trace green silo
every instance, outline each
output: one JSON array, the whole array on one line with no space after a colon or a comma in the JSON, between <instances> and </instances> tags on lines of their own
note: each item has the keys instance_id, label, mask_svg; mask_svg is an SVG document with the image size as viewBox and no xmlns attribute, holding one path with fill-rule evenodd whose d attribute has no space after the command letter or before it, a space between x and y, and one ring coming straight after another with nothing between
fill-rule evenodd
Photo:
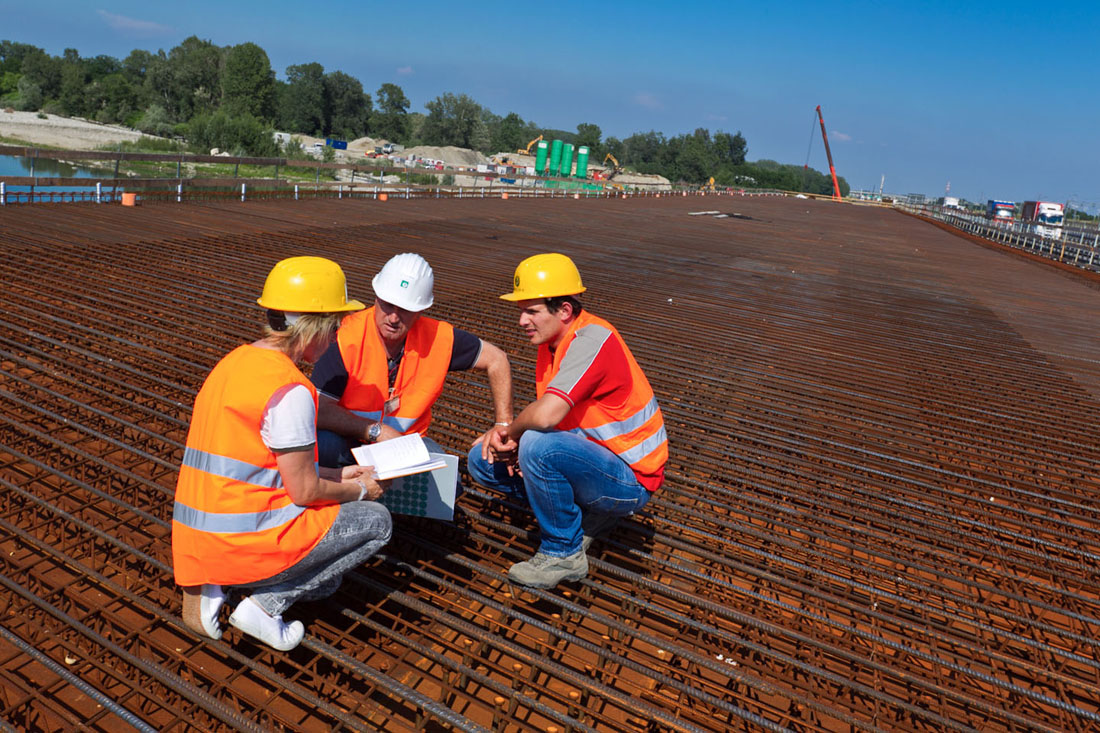
<instances>
[{"instance_id":1,"label":"green silo","mask_svg":"<svg viewBox=\"0 0 1100 733\"><path fill-rule=\"evenodd\" d=\"M545 171L549 149L549 142L542 140L537 143L535 169L536 174L541 174Z\"/></svg>"},{"instance_id":2,"label":"green silo","mask_svg":"<svg viewBox=\"0 0 1100 733\"><path fill-rule=\"evenodd\" d=\"M550 150L548 175L554 176L558 175L561 160L563 141L556 139L552 141Z\"/></svg>"},{"instance_id":3,"label":"green silo","mask_svg":"<svg viewBox=\"0 0 1100 733\"><path fill-rule=\"evenodd\" d=\"M575 177L579 179L583 179L587 178L587 169L589 154L589 150L588 146L580 146L577 150L576 172Z\"/></svg>"},{"instance_id":4,"label":"green silo","mask_svg":"<svg viewBox=\"0 0 1100 733\"><path fill-rule=\"evenodd\" d=\"M565 144L563 147L561 164L560 169L560 176L564 177L568 177L571 172L573 159L574 145L572 144Z\"/></svg>"}]
</instances>

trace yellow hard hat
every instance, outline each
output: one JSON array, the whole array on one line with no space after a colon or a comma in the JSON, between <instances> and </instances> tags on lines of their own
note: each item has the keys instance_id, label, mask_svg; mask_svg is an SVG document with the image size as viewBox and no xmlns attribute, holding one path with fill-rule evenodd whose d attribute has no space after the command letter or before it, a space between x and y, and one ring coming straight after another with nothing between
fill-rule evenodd
<instances>
[{"instance_id":1,"label":"yellow hard hat","mask_svg":"<svg viewBox=\"0 0 1100 733\"><path fill-rule=\"evenodd\" d=\"M283 259L274 266L267 277L262 294L257 303L264 308L287 312L310 313L330 313L362 310L366 306L357 300L348 300L345 275L338 264L326 258L306 256Z\"/></svg>"},{"instance_id":2,"label":"yellow hard hat","mask_svg":"<svg viewBox=\"0 0 1100 733\"><path fill-rule=\"evenodd\" d=\"M514 292L499 296L504 300L515 301L580 294L586 290L576 266L569 257L558 253L547 253L532 256L522 261L516 268L514 278Z\"/></svg>"}]
</instances>

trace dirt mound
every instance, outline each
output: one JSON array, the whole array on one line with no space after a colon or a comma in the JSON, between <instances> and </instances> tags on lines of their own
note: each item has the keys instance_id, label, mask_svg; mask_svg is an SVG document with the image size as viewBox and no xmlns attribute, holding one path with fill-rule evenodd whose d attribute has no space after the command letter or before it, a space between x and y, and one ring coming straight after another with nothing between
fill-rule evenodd
<instances>
[{"instance_id":1,"label":"dirt mound","mask_svg":"<svg viewBox=\"0 0 1100 733\"><path fill-rule=\"evenodd\" d=\"M0 136L36 145L46 145L67 149L90 150L124 141L135 141L145 136L140 132L126 127L98 123L78 118L66 118L51 114L39 117L39 113L20 111L4 112L0 113Z\"/></svg>"},{"instance_id":2,"label":"dirt mound","mask_svg":"<svg viewBox=\"0 0 1100 733\"><path fill-rule=\"evenodd\" d=\"M402 151L401 155L408 157L415 154L419 158L442 160L446 167L462 166L469 167L474 167L480 164L485 164L490 161L485 155L477 151L451 146L417 146L408 148Z\"/></svg>"},{"instance_id":3,"label":"dirt mound","mask_svg":"<svg viewBox=\"0 0 1100 733\"><path fill-rule=\"evenodd\" d=\"M355 153L363 155L368 152L373 152L376 146L381 146L387 141L381 138L377 139L368 136L359 138L349 142L347 150L348 154Z\"/></svg>"}]
</instances>

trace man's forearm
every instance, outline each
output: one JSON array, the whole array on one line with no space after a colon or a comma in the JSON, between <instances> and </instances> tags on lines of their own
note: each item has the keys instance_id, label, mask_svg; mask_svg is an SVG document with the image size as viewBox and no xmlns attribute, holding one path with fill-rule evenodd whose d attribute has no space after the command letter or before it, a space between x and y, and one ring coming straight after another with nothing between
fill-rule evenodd
<instances>
[{"instance_id":1,"label":"man's forearm","mask_svg":"<svg viewBox=\"0 0 1100 733\"><path fill-rule=\"evenodd\" d=\"M318 430L328 430L343 436L365 441L368 427L375 422L359 416L343 407L337 401L325 396L320 396L317 424Z\"/></svg>"},{"instance_id":2,"label":"man's forearm","mask_svg":"<svg viewBox=\"0 0 1100 733\"><path fill-rule=\"evenodd\" d=\"M505 358L501 363L492 365L487 371L487 375L493 404L495 419L497 423L510 423L513 418L513 399L511 373L509 362Z\"/></svg>"},{"instance_id":3,"label":"man's forearm","mask_svg":"<svg viewBox=\"0 0 1100 733\"><path fill-rule=\"evenodd\" d=\"M474 364L474 368L486 371L492 400L496 423L511 423L514 413L512 383L510 364L506 354L497 346L482 340L482 349L478 361Z\"/></svg>"},{"instance_id":4,"label":"man's forearm","mask_svg":"<svg viewBox=\"0 0 1100 733\"><path fill-rule=\"evenodd\" d=\"M544 396L526 406L516 417L507 428L508 435L513 440L518 441L522 434L528 430L549 430L557 427L569 412L570 406L565 400L553 394L545 394Z\"/></svg>"}]
</instances>

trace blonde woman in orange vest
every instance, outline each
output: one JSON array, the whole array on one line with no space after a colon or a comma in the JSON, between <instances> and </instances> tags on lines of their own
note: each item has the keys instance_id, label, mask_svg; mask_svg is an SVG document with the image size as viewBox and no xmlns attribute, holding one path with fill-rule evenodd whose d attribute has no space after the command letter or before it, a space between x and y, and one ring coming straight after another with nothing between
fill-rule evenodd
<instances>
[{"instance_id":1,"label":"blonde woman in orange vest","mask_svg":"<svg viewBox=\"0 0 1100 733\"><path fill-rule=\"evenodd\" d=\"M513 292L500 296L519 307L519 325L538 350L536 369L536 401L524 408L510 425L498 427L469 451L468 470L477 483L510 492L522 486L542 533L539 550L531 559L511 565L508 575L513 582L542 589L584 578L588 570L586 551L594 538L610 529L621 518L641 509L662 483L669 450L662 415L648 381L616 329L606 321L584 310L577 296L585 290L575 264L563 254L538 254L521 262L515 272Z\"/></svg>"},{"instance_id":2,"label":"blonde woman in orange vest","mask_svg":"<svg viewBox=\"0 0 1100 733\"><path fill-rule=\"evenodd\" d=\"M344 273L336 263L319 257L295 257L278 262L268 276L258 303L268 311L265 337L234 349L214 367L197 395L176 491L172 525L174 575L184 591L183 618L189 627L216 640L222 635L219 616L227 591L242 597L229 619L231 625L279 650L293 649L305 635L302 621L283 622L282 615L295 601L325 598L336 591L344 573L361 564L389 541L391 530L390 512L377 502L385 488L373 479L371 470L353 466L342 470L317 469L316 456L317 393L295 363L316 361L334 340L344 314L363 309L363 304L347 298Z\"/></svg>"},{"instance_id":3,"label":"blonde woman in orange vest","mask_svg":"<svg viewBox=\"0 0 1100 733\"><path fill-rule=\"evenodd\" d=\"M422 434L430 452L444 451L425 434L431 422L431 408L442 392L448 372L474 369L486 372L496 426L506 425L512 418L512 385L509 361L502 350L470 333L423 314L434 303L434 274L429 264L419 254L403 253L390 258L371 282L376 297L374 306L345 320L336 344L325 353L312 372L311 379L321 394L318 427L320 465L337 467L354 463L350 449L361 443L371 443L414 432Z\"/></svg>"}]
</instances>

